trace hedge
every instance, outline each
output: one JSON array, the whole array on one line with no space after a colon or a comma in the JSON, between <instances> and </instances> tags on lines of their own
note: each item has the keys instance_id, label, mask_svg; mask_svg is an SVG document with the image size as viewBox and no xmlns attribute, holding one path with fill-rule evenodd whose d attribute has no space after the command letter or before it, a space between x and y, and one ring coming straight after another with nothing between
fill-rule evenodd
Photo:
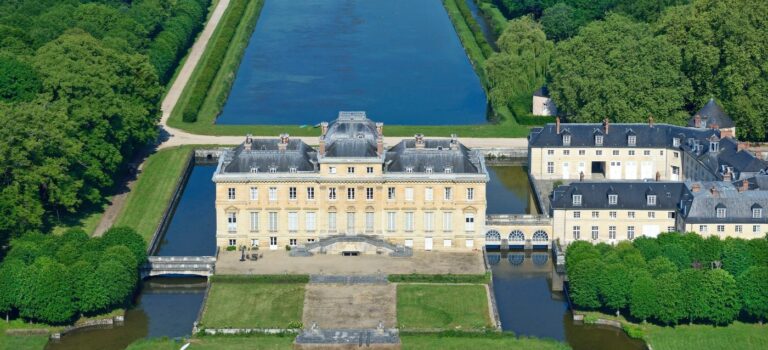
<instances>
[{"instance_id":1,"label":"hedge","mask_svg":"<svg viewBox=\"0 0 768 350\"><path fill-rule=\"evenodd\" d=\"M488 2L481 1L478 5L481 11L488 20L494 32L497 37L501 34L506 27L508 22L507 18L503 15L501 11L493 4Z\"/></svg>"},{"instance_id":2,"label":"hedge","mask_svg":"<svg viewBox=\"0 0 768 350\"><path fill-rule=\"evenodd\" d=\"M174 13L162 25L162 30L154 39L149 46L147 54L156 70L160 81L164 84L168 82L179 62L191 45L195 37L202 27L202 23L204 22L209 2L208 0L179 0L174 9Z\"/></svg>"},{"instance_id":3,"label":"hedge","mask_svg":"<svg viewBox=\"0 0 768 350\"><path fill-rule=\"evenodd\" d=\"M215 275L210 277L211 282L234 283L309 283L309 275Z\"/></svg>"},{"instance_id":4,"label":"hedge","mask_svg":"<svg viewBox=\"0 0 768 350\"><path fill-rule=\"evenodd\" d=\"M388 276L388 281L395 283L464 283L487 284L490 280L490 273L484 274L392 274Z\"/></svg>"},{"instance_id":5,"label":"hedge","mask_svg":"<svg viewBox=\"0 0 768 350\"><path fill-rule=\"evenodd\" d=\"M488 85L484 70L485 56L482 49L475 39L475 36L471 29L467 23L458 7L456 0L443 0L443 4L454 26L454 28L471 62L476 73L479 77L485 89Z\"/></svg>"},{"instance_id":6,"label":"hedge","mask_svg":"<svg viewBox=\"0 0 768 350\"><path fill-rule=\"evenodd\" d=\"M480 26L472 15L471 11L469 7L465 1L461 0L454 0L465 22L471 30L475 40L482 52L484 57L487 58L491 56L494 52L494 50L488 42L484 35Z\"/></svg>"}]
</instances>

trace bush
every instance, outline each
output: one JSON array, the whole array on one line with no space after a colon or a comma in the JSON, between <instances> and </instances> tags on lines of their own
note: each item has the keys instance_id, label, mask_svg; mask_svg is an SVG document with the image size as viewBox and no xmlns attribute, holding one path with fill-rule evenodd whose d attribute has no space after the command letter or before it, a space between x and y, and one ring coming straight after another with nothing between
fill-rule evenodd
<instances>
[{"instance_id":1,"label":"bush","mask_svg":"<svg viewBox=\"0 0 768 350\"><path fill-rule=\"evenodd\" d=\"M643 339L644 335L642 328L640 326L627 323L622 323L622 328L629 337L635 339Z\"/></svg>"},{"instance_id":2,"label":"bush","mask_svg":"<svg viewBox=\"0 0 768 350\"><path fill-rule=\"evenodd\" d=\"M229 251L236 251L237 249L237 247L235 246L227 246L226 250Z\"/></svg>"},{"instance_id":3,"label":"bush","mask_svg":"<svg viewBox=\"0 0 768 350\"><path fill-rule=\"evenodd\" d=\"M487 284L490 280L490 274L486 273L487 274L393 274L388 276L388 281L395 283L466 283Z\"/></svg>"}]
</instances>

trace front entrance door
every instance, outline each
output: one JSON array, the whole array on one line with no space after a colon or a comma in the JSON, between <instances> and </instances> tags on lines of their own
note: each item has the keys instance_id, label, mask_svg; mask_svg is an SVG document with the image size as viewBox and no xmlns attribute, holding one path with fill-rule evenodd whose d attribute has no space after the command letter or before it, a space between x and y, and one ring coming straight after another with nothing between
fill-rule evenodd
<instances>
[{"instance_id":1,"label":"front entrance door","mask_svg":"<svg viewBox=\"0 0 768 350\"><path fill-rule=\"evenodd\" d=\"M626 164L626 174L625 179L632 180L637 179L637 165L635 161L628 161Z\"/></svg>"},{"instance_id":2,"label":"front entrance door","mask_svg":"<svg viewBox=\"0 0 768 350\"><path fill-rule=\"evenodd\" d=\"M569 169L569 164L568 162L564 162L562 165L562 178L564 179L568 179L570 178Z\"/></svg>"},{"instance_id":3,"label":"front entrance door","mask_svg":"<svg viewBox=\"0 0 768 350\"><path fill-rule=\"evenodd\" d=\"M277 242L277 237L273 236L271 237L270 238L270 244L269 246L270 250L274 250L278 249Z\"/></svg>"},{"instance_id":4,"label":"front entrance door","mask_svg":"<svg viewBox=\"0 0 768 350\"><path fill-rule=\"evenodd\" d=\"M433 248L433 239L434 238L429 237L425 238L425 250L427 251L431 251Z\"/></svg>"},{"instance_id":5,"label":"front entrance door","mask_svg":"<svg viewBox=\"0 0 768 350\"><path fill-rule=\"evenodd\" d=\"M611 161L610 164L609 175L609 179L614 179L614 180L622 178L621 173L621 162L619 161Z\"/></svg>"}]
</instances>

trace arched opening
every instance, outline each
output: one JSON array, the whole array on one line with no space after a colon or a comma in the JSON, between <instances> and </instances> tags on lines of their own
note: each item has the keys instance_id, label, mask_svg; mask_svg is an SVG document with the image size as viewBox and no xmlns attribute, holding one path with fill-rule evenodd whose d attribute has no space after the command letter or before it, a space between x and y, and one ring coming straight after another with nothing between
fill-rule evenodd
<instances>
[{"instance_id":1,"label":"arched opening","mask_svg":"<svg viewBox=\"0 0 768 350\"><path fill-rule=\"evenodd\" d=\"M501 244L501 236L499 232L495 230L491 230L487 232L486 231L485 240L485 244L487 249L499 249Z\"/></svg>"},{"instance_id":2,"label":"arched opening","mask_svg":"<svg viewBox=\"0 0 768 350\"><path fill-rule=\"evenodd\" d=\"M535 231L532 237L532 244L534 248L543 249L544 249L548 248L549 240L548 235L545 231L541 230Z\"/></svg>"}]
</instances>

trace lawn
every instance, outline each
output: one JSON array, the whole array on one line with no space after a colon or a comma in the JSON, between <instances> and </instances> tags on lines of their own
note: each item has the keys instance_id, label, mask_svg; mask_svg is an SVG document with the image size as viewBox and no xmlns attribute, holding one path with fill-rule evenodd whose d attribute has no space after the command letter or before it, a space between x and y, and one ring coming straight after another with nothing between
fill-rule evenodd
<instances>
[{"instance_id":1,"label":"lawn","mask_svg":"<svg viewBox=\"0 0 768 350\"><path fill-rule=\"evenodd\" d=\"M291 328L300 325L302 317L305 288L303 283L271 283L248 281L238 281L236 282L213 282L205 305L201 325L206 328Z\"/></svg>"},{"instance_id":2,"label":"lawn","mask_svg":"<svg viewBox=\"0 0 768 350\"><path fill-rule=\"evenodd\" d=\"M460 335L458 334L447 335L437 334L405 334L401 335L401 341L403 345L403 349L434 349L449 350L482 349L486 350L493 349L511 349L544 350L570 349L566 344L552 340L544 340L532 338L517 338L513 335L509 333L497 333L495 334Z\"/></svg>"},{"instance_id":3,"label":"lawn","mask_svg":"<svg viewBox=\"0 0 768 350\"><path fill-rule=\"evenodd\" d=\"M125 204L115 222L115 226L127 226L133 228L148 241L149 241L157 228L181 174L186 165L192 151L196 146L185 146L181 147L165 149L151 155L145 162L132 191L128 194Z\"/></svg>"},{"instance_id":4,"label":"lawn","mask_svg":"<svg viewBox=\"0 0 768 350\"><path fill-rule=\"evenodd\" d=\"M262 350L293 349L292 345L295 335L277 336L266 336L254 335L252 336L210 336L194 338L187 341L192 344L187 348L190 350L217 350L221 349L234 350ZM177 350L187 342L168 339L150 339L148 340L139 340L130 345L126 350Z\"/></svg>"},{"instance_id":5,"label":"lawn","mask_svg":"<svg viewBox=\"0 0 768 350\"><path fill-rule=\"evenodd\" d=\"M491 327L486 289L484 285L446 285L412 284L398 284L397 289L397 312L399 328L403 330L477 330Z\"/></svg>"},{"instance_id":6,"label":"lawn","mask_svg":"<svg viewBox=\"0 0 768 350\"><path fill-rule=\"evenodd\" d=\"M97 227L102 217L107 206L107 203L102 203L79 209L77 213L67 214L62 215L59 223L52 228L52 233L56 235L62 234L70 229L81 229L90 235ZM107 197L106 202L110 201L112 197Z\"/></svg>"}]
</instances>

